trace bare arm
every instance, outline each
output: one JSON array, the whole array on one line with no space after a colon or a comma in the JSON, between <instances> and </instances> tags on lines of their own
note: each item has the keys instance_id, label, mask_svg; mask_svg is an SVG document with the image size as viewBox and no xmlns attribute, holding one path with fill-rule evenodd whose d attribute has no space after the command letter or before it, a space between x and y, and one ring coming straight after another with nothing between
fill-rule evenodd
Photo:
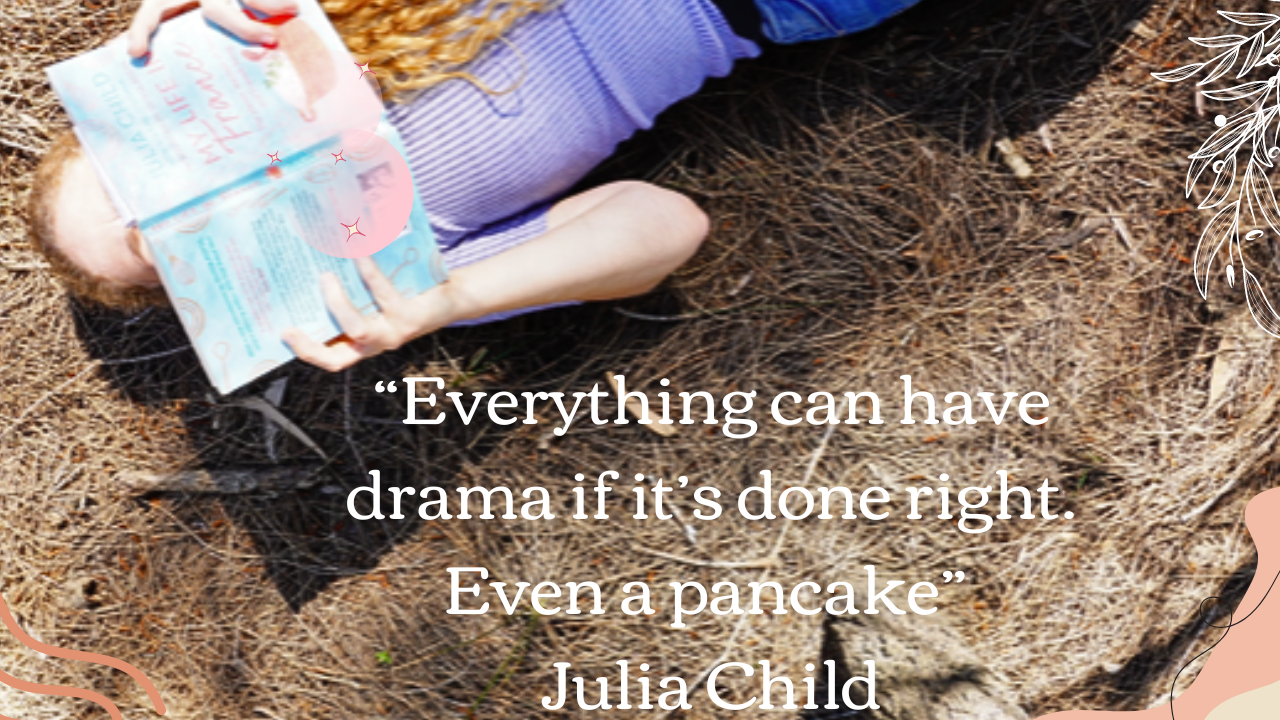
<instances>
[{"instance_id":1,"label":"bare arm","mask_svg":"<svg viewBox=\"0 0 1280 720\"><path fill-rule=\"evenodd\" d=\"M553 208L546 233L519 247L454 271L447 282L411 299L402 296L369 258L358 261L361 275L382 312L369 318L359 314L334 275L323 278L326 302L345 335L327 345L315 342L296 330L288 330L283 337L301 359L334 372L455 322L482 317L497 312L558 302L614 299L643 293L653 288L693 254L707 233L706 217L690 200L676 193L645 184L628 182L608 185L568 199Z\"/></svg>"}]
</instances>

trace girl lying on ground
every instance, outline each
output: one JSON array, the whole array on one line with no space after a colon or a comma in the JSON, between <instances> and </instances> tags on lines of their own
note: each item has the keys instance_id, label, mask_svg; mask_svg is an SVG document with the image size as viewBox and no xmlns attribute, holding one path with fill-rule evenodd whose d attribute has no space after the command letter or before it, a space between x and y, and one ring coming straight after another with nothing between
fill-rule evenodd
<instances>
[{"instance_id":1,"label":"girl lying on ground","mask_svg":"<svg viewBox=\"0 0 1280 720\"><path fill-rule=\"evenodd\" d=\"M323 279L326 302L345 334L326 346L291 331L284 338L302 360L335 371L453 323L499 319L523 311L565 303L622 298L647 292L694 254L709 230L705 214L686 196L642 182L617 182L566 197L566 192L638 130L649 128L662 110L697 91L707 77L727 76L736 60L757 56L764 42L790 43L827 38L866 28L913 4L916 0L432 0L324 0L322 4L356 56L372 63L387 95L409 100L389 107L388 118L404 138L408 162L451 274L449 281L415 297L402 297L369 259L359 261L361 273L381 311L369 318L358 313L334 276ZM58 139L37 170L30 207L31 240L76 294L111 305L129 306L164 300L152 259L140 232L123 224L71 132ZM248 43L273 44L273 27L250 19L236 0L201 0L207 18ZM183 0L144 0L129 31L129 53L141 58L162 20L195 4ZM270 15L290 12L291 0L245 0L245 5ZM516 83L513 93L490 92Z\"/></svg>"}]
</instances>

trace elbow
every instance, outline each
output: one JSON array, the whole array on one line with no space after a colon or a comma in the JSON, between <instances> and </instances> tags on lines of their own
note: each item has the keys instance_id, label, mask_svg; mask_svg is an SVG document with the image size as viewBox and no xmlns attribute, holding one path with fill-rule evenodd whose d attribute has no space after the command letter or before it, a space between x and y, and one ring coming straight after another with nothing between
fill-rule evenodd
<instances>
[{"instance_id":1,"label":"elbow","mask_svg":"<svg viewBox=\"0 0 1280 720\"><path fill-rule=\"evenodd\" d=\"M710 232L710 218L693 200L682 194L671 192L675 197L672 203L678 206L677 214L679 218L677 222L678 227L674 233L678 238L676 242L678 253L682 256L680 262L682 264L693 256L698 250Z\"/></svg>"},{"instance_id":2,"label":"elbow","mask_svg":"<svg viewBox=\"0 0 1280 720\"><path fill-rule=\"evenodd\" d=\"M664 264L673 270L694 256L709 233L710 221L705 212L690 198L678 192L638 182L636 190L644 193L649 216L655 220L659 226L653 237L656 246L652 249L660 254Z\"/></svg>"}]
</instances>

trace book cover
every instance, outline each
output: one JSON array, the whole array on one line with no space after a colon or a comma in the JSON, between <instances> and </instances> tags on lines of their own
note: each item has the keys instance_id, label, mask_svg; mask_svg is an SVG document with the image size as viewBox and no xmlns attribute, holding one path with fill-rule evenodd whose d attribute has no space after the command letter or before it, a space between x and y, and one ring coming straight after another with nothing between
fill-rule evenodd
<instances>
[{"instance_id":1,"label":"book cover","mask_svg":"<svg viewBox=\"0 0 1280 720\"><path fill-rule=\"evenodd\" d=\"M383 120L380 93L351 56L315 1L298 2L298 15L274 20L279 44L271 49L244 44L192 11L164 23L155 34L147 61L129 58L122 37L48 69L51 83L67 110L78 138L122 217L138 226L152 249L161 278L213 385L227 394L295 357L279 335L294 326L318 341L329 341L340 333L324 305L318 278L324 271L338 274L356 306L377 311L350 258L369 237L384 237L374 259L402 293L415 296L445 279L444 265L405 161L399 134ZM385 210L398 189L406 215Z\"/></svg>"}]
</instances>

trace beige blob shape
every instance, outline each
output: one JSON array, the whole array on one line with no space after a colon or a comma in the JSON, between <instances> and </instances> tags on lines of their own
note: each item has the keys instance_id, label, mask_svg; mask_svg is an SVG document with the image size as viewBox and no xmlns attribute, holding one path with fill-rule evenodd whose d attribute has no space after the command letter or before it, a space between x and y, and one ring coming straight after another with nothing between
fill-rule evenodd
<instances>
[{"instance_id":1,"label":"beige blob shape","mask_svg":"<svg viewBox=\"0 0 1280 720\"><path fill-rule=\"evenodd\" d=\"M1213 709L1205 720L1272 720L1280 714L1280 681L1232 698Z\"/></svg>"}]
</instances>

